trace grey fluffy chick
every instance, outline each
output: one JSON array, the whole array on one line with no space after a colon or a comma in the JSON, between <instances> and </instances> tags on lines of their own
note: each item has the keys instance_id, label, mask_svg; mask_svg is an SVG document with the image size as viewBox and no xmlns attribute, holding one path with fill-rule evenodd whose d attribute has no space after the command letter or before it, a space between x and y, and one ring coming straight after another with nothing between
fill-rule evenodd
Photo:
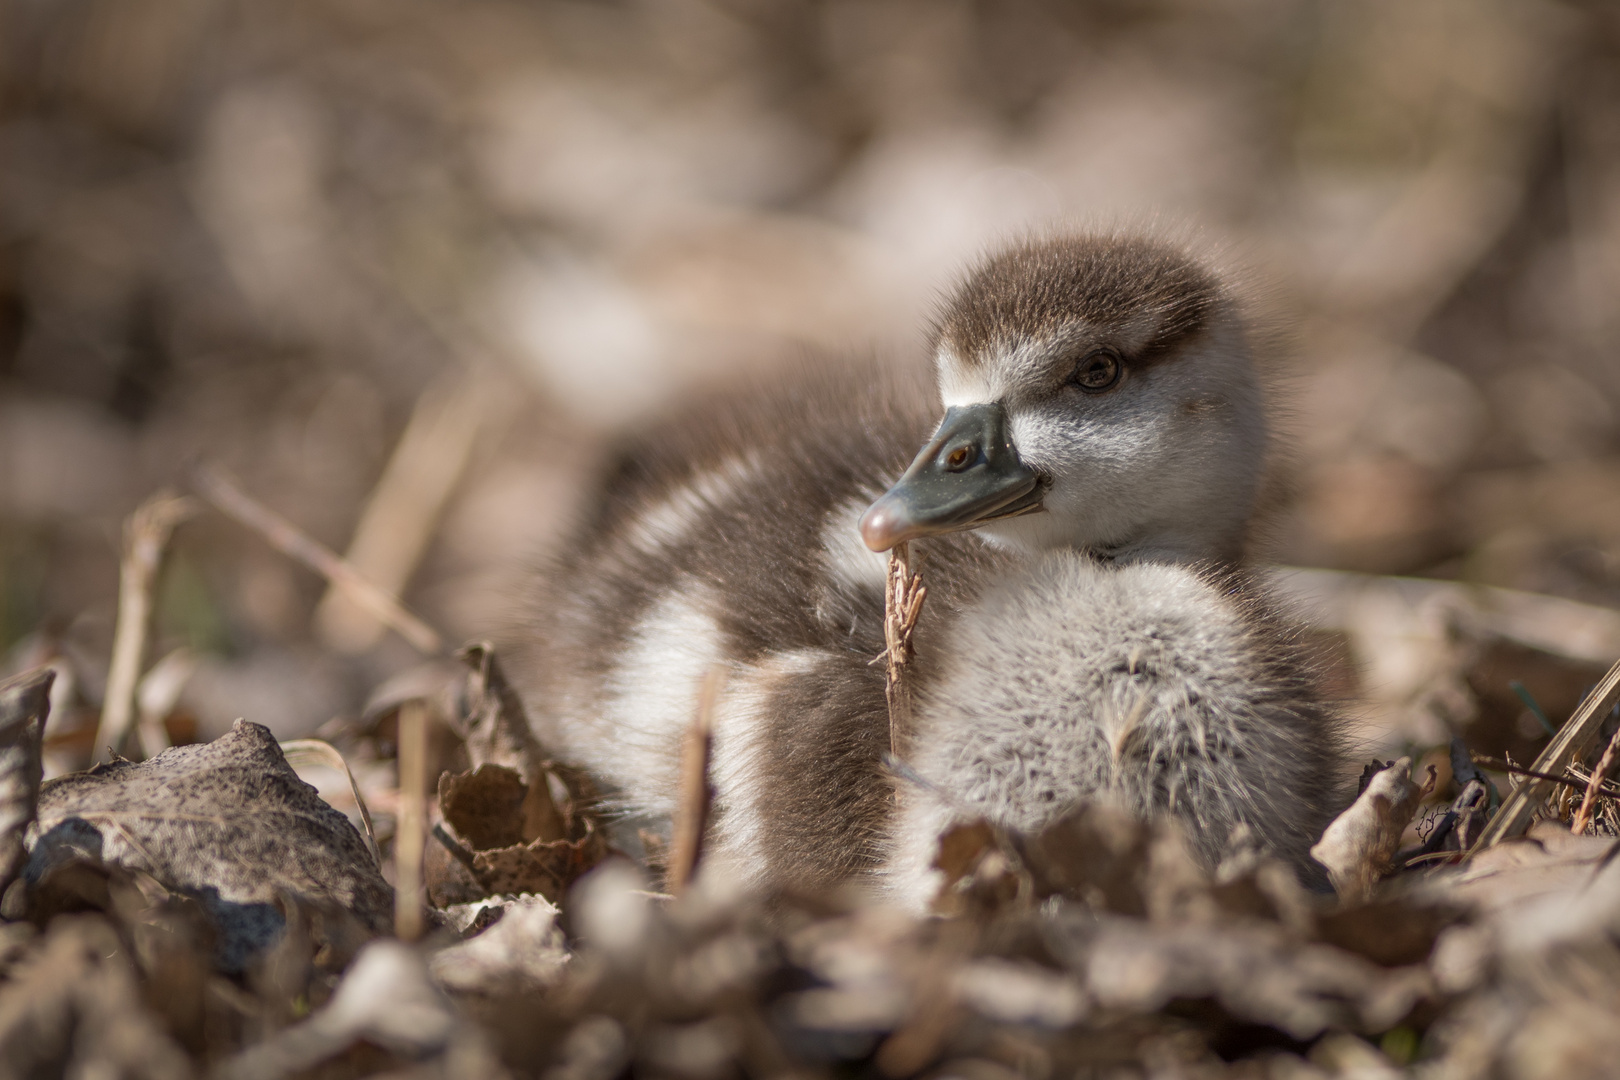
<instances>
[{"instance_id":1,"label":"grey fluffy chick","mask_svg":"<svg viewBox=\"0 0 1620 1080\"><path fill-rule=\"evenodd\" d=\"M671 418L625 445L602 480L595 510L540 579L513 664L542 742L602 778L626 816L666 829L676 796L680 748L707 670L719 665L727 677L716 711L709 863L761 888L821 889L853 884L920 906L932 890L931 851L942 827L975 816L1031 831L1089 799L1114 798L1141 814L1178 817L1206 862L1216 862L1238 825L1301 869L1333 803L1337 760L1332 711L1317 700L1309 673L1255 589L1234 568L1267 446L1263 406L1239 310L1213 273L1175 246L1133 237L1061 237L1014 246L981 264L946 306L935 338L936 383L825 363L765 392L735 391ZM884 548L907 539L931 589L912 670L919 701L905 756L925 784L896 787L881 763L890 741L881 670Z\"/></svg>"}]
</instances>

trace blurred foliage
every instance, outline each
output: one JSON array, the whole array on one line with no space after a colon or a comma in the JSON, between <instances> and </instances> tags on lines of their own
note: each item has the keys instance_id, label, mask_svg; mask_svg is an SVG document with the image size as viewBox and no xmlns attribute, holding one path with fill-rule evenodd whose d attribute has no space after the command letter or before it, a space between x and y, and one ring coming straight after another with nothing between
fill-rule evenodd
<instances>
[{"instance_id":1,"label":"blurred foliage","mask_svg":"<svg viewBox=\"0 0 1620 1080\"><path fill-rule=\"evenodd\" d=\"M604 435L704 384L815 349L867 348L913 357L937 290L996 235L1057 219L1189 222L1256 269L1291 336L1285 368L1292 422L1267 532L1279 561L1460 578L1609 603L1620 601L1620 318L1620 14L1610 4L1496 0L1156 0L1152 3L952 0L392 1L0 0L0 530L7 643L48 624L104 656L112 616L118 522L144 495L206 458L327 544L343 550L415 401L444 371L477 370L503 387L442 529L413 576L409 600L455 636L484 634L503 617L512 569L539 554L573 512L576 483ZM303 644L322 586L220 522L197 522L181 535L187 570L215 594L184 587L165 631L254 654ZM396 641L354 661L307 723L358 705L358 694L404 661Z\"/></svg>"}]
</instances>

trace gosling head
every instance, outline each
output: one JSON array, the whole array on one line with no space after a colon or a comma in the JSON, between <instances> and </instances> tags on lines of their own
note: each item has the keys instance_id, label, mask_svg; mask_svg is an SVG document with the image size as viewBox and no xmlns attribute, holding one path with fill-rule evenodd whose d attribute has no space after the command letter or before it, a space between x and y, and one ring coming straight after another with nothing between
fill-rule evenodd
<instances>
[{"instance_id":1,"label":"gosling head","mask_svg":"<svg viewBox=\"0 0 1620 1080\"><path fill-rule=\"evenodd\" d=\"M968 276L942 312L934 339L934 357L945 414L940 426L898 482L867 511L860 525L865 544L877 552L914 537L974 528L995 543L1030 550L1076 547L1117 558L1230 559L1239 553L1259 482L1267 440L1262 394L1238 306L1212 270L1172 244L1137 237L1069 236L1025 241L988 259Z\"/></svg>"}]
</instances>

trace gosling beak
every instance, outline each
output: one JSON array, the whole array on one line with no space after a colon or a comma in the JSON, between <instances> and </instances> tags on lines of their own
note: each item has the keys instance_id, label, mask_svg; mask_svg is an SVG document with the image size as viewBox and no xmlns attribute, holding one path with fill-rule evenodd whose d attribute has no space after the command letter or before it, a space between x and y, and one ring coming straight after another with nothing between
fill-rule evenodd
<instances>
[{"instance_id":1,"label":"gosling beak","mask_svg":"<svg viewBox=\"0 0 1620 1080\"><path fill-rule=\"evenodd\" d=\"M912 538L972 528L990 521L1039 510L1045 487L1040 476L1021 461L1009 437L1006 413L1000 404L991 403L949 408L939 428L897 483L867 509L860 522L861 537L872 551L883 551Z\"/></svg>"}]
</instances>

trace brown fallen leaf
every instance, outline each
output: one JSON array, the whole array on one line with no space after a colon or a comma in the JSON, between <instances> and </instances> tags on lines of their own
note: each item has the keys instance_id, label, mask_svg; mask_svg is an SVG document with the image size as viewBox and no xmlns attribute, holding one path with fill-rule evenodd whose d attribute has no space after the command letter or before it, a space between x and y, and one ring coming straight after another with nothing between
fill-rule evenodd
<instances>
[{"instance_id":1,"label":"brown fallen leaf","mask_svg":"<svg viewBox=\"0 0 1620 1080\"><path fill-rule=\"evenodd\" d=\"M235 971L282 930L281 899L289 896L318 908L335 907L351 912L370 933L386 933L391 923L393 897L360 835L346 817L323 801L315 789L298 778L267 728L239 720L230 732L209 744L173 748L142 764L121 761L47 782L41 790L37 824L29 839L30 857L24 873L31 895L48 872L63 862L86 859L150 875L165 887L199 899L221 929L221 966Z\"/></svg>"},{"instance_id":2,"label":"brown fallen leaf","mask_svg":"<svg viewBox=\"0 0 1620 1080\"><path fill-rule=\"evenodd\" d=\"M484 763L469 773L441 775L438 782L438 794L440 809L446 821L472 850L485 850L522 844L525 840L523 811L529 787L514 768Z\"/></svg>"},{"instance_id":3,"label":"brown fallen leaf","mask_svg":"<svg viewBox=\"0 0 1620 1080\"><path fill-rule=\"evenodd\" d=\"M1093 908L1131 915L1146 914L1146 904L1140 879L1152 839L1149 827L1123 809L1096 802L1066 816L1027 840L1023 851L1040 897L1060 894L1088 901Z\"/></svg>"},{"instance_id":4,"label":"brown fallen leaf","mask_svg":"<svg viewBox=\"0 0 1620 1080\"><path fill-rule=\"evenodd\" d=\"M1329 878L1341 900L1357 902L1367 900L1393 858L1403 832L1416 811L1422 790L1410 777L1411 759L1404 756L1372 775L1358 799L1327 827L1320 841L1310 851L1313 858L1327 869Z\"/></svg>"},{"instance_id":5,"label":"brown fallen leaf","mask_svg":"<svg viewBox=\"0 0 1620 1080\"><path fill-rule=\"evenodd\" d=\"M489 895L536 894L554 902L560 899L568 886L601 861L608 848L600 834L593 831L580 841L538 841L473 853L473 874Z\"/></svg>"},{"instance_id":6,"label":"brown fallen leaf","mask_svg":"<svg viewBox=\"0 0 1620 1080\"><path fill-rule=\"evenodd\" d=\"M561 840L568 835L567 825L552 798L547 780L543 753L534 738L520 699L506 680L491 644L480 642L466 646L456 654L468 667L464 694L465 710L455 719L464 738L469 760L475 769L486 764L503 766L516 772L526 787L526 797L522 805L521 840Z\"/></svg>"}]
</instances>

